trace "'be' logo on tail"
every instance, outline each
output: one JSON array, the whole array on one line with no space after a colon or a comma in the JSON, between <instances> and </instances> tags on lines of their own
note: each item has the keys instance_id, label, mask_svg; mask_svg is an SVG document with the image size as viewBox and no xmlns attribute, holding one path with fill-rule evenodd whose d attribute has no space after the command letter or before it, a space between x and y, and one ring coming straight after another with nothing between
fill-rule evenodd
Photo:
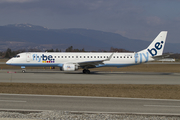
<instances>
[{"instance_id":1,"label":"'be' logo on tail","mask_svg":"<svg viewBox=\"0 0 180 120\"><path fill-rule=\"evenodd\" d=\"M162 44L165 42L161 41L161 42L162 43L158 42L155 44L155 48L150 49L152 50L148 49L148 51L152 56L158 55L157 54L157 50L160 50L162 48Z\"/></svg>"}]
</instances>

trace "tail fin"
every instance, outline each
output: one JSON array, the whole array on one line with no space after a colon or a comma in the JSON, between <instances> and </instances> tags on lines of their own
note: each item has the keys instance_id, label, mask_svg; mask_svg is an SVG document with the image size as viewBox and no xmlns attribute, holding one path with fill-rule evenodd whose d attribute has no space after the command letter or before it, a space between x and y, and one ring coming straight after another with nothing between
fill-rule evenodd
<instances>
[{"instance_id":1,"label":"tail fin","mask_svg":"<svg viewBox=\"0 0 180 120\"><path fill-rule=\"evenodd\" d=\"M139 52L142 52L140 53L145 52L150 52L148 53L152 56L151 57L157 56L161 56L163 53L164 48L167 34L167 31L161 31L159 34L147 48Z\"/></svg>"}]
</instances>

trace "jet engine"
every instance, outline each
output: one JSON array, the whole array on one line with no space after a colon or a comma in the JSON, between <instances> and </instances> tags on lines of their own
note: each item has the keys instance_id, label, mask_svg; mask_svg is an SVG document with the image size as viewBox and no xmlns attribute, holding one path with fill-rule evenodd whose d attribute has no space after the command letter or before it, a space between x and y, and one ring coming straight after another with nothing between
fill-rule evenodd
<instances>
[{"instance_id":1,"label":"jet engine","mask_svg":"<svg viewBox=\"0 0 180 120\"><path fill-rule=\"evenodd\" d=\"M65 64L61 67L63 68L60 68L60 70L65 71L74 71L78 69L78 66L74 64Z\"/></svg>"}]
</instances>

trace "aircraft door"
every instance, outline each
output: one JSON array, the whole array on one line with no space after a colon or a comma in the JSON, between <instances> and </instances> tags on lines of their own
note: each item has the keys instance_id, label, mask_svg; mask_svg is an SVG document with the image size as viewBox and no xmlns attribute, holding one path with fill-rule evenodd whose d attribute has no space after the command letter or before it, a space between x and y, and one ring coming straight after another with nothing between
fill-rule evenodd
<instances>
[{"instance_id":1,"label":"aircraft door","mask_svg":"<svg viewBox=\"0 0 180 120\"><path fill-rule=\"evenodd\" d=\"M26 61L29 62L30 62L31 54L30 53L26 53Z\"/></svg>"}]
</instances>

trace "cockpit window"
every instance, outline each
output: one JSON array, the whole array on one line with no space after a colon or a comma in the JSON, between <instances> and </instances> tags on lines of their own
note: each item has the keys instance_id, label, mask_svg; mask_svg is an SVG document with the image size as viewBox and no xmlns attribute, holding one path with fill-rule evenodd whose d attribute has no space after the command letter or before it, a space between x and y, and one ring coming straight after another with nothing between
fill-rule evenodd
<instances>
[{"instance_id":1,"label":"cockpit window","mask_svg":"<svg viewBox=\"0 0 180 120\"><path fill-rule=\"evenodd\" d=\"M15 58L20 58L20 55L16 55L16 56L13 57Z\"/></svg>"}]
</instances>

